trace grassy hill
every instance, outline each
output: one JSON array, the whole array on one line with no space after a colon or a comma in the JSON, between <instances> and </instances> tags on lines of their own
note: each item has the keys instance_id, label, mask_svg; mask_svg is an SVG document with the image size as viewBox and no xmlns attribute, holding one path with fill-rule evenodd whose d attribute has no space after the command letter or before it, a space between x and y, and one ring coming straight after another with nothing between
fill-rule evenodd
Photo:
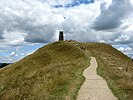
<instances>
[{"instance_id":1,"label":"grassy hill","mask_svg":"<svg viewBox=\"0 0 133 100\"><path fill-rule=\"evenodd\" d=\"M17 100L21 99L36 100L56 100L71 99L71 100L76 98L77 92L80 86L83 82L84 81L84 77L82 75L83 70L87 67L88 61L88 59L83 51L72 43L66 42L54 42L56 43L49 44L43 47L38 50L33 54L28 56L20 61L14 64L12 64L1 70L0 71L0 100Z\"/></svg>"},{"instance_id":2,"label":"grassy hill","mask_svg":"<svg viewBox=\"0 0 133 100\"><path fill-rule=\"evenodd\" d=\"M100 75L107 81L110 88L117 97L121 100L133 100L133 61L129 58L109 45L100 43L79 43L75 41L66 41L62 42L57 42L50 44L47 45L41 48L31 55L30 55L26 57L20 61L13 64L7 66L6 68L0 69L0 99L3 100L17 100L21 99L36 100L75 100L79 89L83 82L84 82L84 78L82 75L84 69L89 65L89 61L90 61L89 57L92 56L96 57L99 66L97 70L99 75ZM86 47L86 50L81 49L80 46ZM78 46L75 45L78 43Z\"/></svg>"},{"instance_id":3,"label":"grassy hill","mask_svg":"<svg viewBox=\"0 0 133 100\"><path fill-rule=\"evenodd\" d=\"M133 100L133 63L132 59L128 57L119 51L109 45L100 43L87 43L83 44L86 45L88 51L89 50L91 52L92 56L96 57L98 64L98 66L97 73L104 78L107 82L109 87L117 98L120 100Z\"/></svg>"}]
</instances>

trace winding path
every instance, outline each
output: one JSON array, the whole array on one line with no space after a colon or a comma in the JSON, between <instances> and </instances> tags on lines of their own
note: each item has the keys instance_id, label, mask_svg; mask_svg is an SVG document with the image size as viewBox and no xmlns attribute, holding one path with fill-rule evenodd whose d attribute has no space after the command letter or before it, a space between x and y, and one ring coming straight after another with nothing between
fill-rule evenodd
<instances>
[{"instance_id":1,"label":"winding path","mask_svg":"<svg viewBox=\"0 0 133 100\"><path fill-rule=\"evenodd\" d=\"M96 71L98 66L97 63L96 59L93 57L91 57L90 66L86 69L85 70L83 74L84 77L86 78L85 81L81 87L78 94L77 100L117 100L117 99L112 93L110 89L108 88L107 83L103 78L98 75L97 76L97 71Z\"/></svg>"}]
</instances>

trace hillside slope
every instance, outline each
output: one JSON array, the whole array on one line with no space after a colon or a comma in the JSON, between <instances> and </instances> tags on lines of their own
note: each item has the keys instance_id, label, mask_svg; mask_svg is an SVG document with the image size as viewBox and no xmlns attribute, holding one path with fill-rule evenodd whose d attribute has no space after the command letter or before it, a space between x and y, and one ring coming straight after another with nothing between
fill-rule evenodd
<instances>
[{"instance_id":1,"label":"hillside slope","mask_svg":"<svg viewBox=\"0 0 133 100\"><path fill-rule=\"evenodd\" d=\"M85 43L82 45L86 45L88 51L89 50L91 52L92 56L96 57L96 58L98 62L98 67L97 71L100 76L101 76L107 81L108 85L114 94L115 95L116 95L119 100L133 100L133 61L128 57L122 53L111 46L106 44L100 43Z\"/></svg>"},{"instance_id":2,"label":"hillside slope","mask_svg":"<svg viewBox=\"0 0 133 100\"><path fill-rule=\"evenodd\" d=\"M30 55L18 62L10 65L0 71L0 99L3 100L12 100L25 99L32 100L30 99L39 100L75 100L79 89L83 82L84 82L84 78L82 75L84 69L88 66L89 62L89 57L93 56L97 59L98 63L98 68L97 70L99 75L103 77L107 82L109 87L113 92L116 97L120 100L133 100L133 61L125 55L123 54L119 51L113 48L109 45L101 43L81 43L73 41L69 42L67 41L63 41L65 42L57 42L50 44L47 45L41 48L31 55ZM85 47L86 47L86 50L81 49L80 46ZM78 43L78 46L75 45Z\"/></svg>"},{"instance_id":3,"label":"hillside slope","mask_svg":"<svg viewBox=\"0 0 133 100\"><path fill-rule=\"evenodd\" d=\"M87 67L87 63L88 59L83 51L72 43L66 42L54 42L56 43L49 44L43 47L38 50L33 54L28 56L20 61L14 64L12 64L1 70L0 71L0 100L17 100L21 99L36 100L36 99L41 100L55 100L72 99L76 98L77 93L80 86L83 82L84 81L84 77L82 75L83 70Z\"/></svg>"}]
</instances>

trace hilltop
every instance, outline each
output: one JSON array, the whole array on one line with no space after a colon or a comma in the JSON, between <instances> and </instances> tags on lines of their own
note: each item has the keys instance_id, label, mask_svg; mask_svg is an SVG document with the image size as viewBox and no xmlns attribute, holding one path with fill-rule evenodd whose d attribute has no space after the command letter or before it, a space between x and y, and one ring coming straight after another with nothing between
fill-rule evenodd
<instances>
[{"instance_id":1,"label":"hilltop","mask_svg":"<svg viewBox=\"0 0 133 100\"><path fill-rule=\"evenodd\" d=\"M98 74L100 75L107 81L108 85L114 94L115 95L121 100L132 100L133 98L132 94L133 90L133 64L132 60L125 55L119 51L118 51L109 45L101 43L81 43L74 41L62 41L60 42L55 42L47 45L39 49L34 53L15 63L7 66L7 67L0 70L0 99L3 100L26 99L50 100L75 100L77 96L78 90L85 80L82 74L85 68L89 65L90 57L92 56L96 57L99 66L97 70ZM85 47L86 49L82 49L82 47Z\"/></svg>"}]
</instances>

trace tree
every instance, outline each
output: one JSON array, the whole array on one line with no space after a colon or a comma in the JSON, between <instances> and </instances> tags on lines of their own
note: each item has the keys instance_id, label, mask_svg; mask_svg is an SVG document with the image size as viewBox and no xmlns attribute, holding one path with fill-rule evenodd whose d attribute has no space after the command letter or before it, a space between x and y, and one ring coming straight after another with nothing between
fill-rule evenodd
<instances>
[{"instance_id":1,"label":"tree","mask_svg":"<svg viewBox=\"0 0 133 100\"><path fill-rule=\"evenodd\" d=\"M0 65L0 68L2 68L8 65L7 63L2 63L4 64Z\"/></svg>"}]
</instances>

